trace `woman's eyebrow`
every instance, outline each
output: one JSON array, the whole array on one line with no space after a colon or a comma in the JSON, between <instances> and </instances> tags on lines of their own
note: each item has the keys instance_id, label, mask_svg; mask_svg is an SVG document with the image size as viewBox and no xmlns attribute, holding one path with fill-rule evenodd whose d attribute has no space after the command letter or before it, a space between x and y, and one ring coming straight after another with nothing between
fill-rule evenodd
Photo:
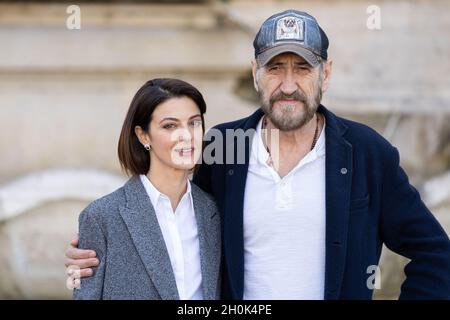
<instances>
[{"instance_id":1,"label":"woman's eyebrow","mask_svg":"<svg viewBox=\"0 0 450 320\"><path fill-rule=\"evenodd\" d=\"M171 117L167 117L160 120L160 124L161 122L169 120L170 121L174 121L179 122L180 120L176 118ZM199 114L197 114L192 116L188 119L190 120L197 117L201 117L201 115Z\"/></svg>"},{"instance_id":2,"label":"woman's eyebrow","mask_svg":"<svg viewBox=\"0 0 450 320\"><path fill-rule=\"evenodd\" d=\"M162 118L164 119L160 120L159 124L160 123L167 120L179 122L180 120L176 118L170 117L165 117L167 118Z\"/></svg>"}]
</instances>

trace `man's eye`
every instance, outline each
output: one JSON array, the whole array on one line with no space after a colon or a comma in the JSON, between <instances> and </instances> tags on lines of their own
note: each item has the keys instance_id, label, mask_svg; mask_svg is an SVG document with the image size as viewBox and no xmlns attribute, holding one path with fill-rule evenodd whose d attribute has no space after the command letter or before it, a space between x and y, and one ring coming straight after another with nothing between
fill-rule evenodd
<instances>
[{"instance_id":1,"label":"man's eye","mask_svg":"<svg viewBox=\"0 0 450 320\"><path fill-rule=\"evenodd\" d=\"M281 68L278 66L271 66L270 68L269 66L269 71L277 71Z\"/></svg>"},{"instance_id":2,"label":"man's eye","mask_svg":"<svg viewBox=\"0 0 450 320\"><path fill-rule=\"evenodd\" d=\"M176 125L171 123L172 124L166 124L162 127L165 129L172 129L176 127Z\"/></svg>"}]
</instances>

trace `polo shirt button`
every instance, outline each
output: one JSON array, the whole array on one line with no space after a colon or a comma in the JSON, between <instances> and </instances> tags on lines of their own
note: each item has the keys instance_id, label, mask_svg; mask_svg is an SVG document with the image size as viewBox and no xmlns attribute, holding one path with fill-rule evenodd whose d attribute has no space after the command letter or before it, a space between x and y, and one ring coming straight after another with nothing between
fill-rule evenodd
<instances>
[{"instance_id":1,"label":"polo shirt button","mask_svg":"<svg viewBox=\"0 0 450 320\"><path fill-rule=\"evenodd\" d=\"M228 172L229 175L233 175L234 173L233 169L230 169Z\"/></svg>"},{"instance_id":2,"label":"polo shirt button","mask_svg":"<svg viewBox=\"0 0 450 320\"><path fill-rule=\"evenodd\" d=\"M345 175L346 173L347 175L348 170L347 172L347 168L341 168L341 174Z\"/></svg>"}]
</instances>

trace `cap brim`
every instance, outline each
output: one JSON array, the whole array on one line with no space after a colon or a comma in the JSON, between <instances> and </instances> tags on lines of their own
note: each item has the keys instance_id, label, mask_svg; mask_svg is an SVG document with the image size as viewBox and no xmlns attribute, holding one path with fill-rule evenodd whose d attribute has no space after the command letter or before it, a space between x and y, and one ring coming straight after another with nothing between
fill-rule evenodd
<instances>
[{"instance_id":1,"label":"cap brim","mask_svg":"<svg viewBox=\"0 0 450 320\"><path fill-rule=\"evenodd\" d=\"M311 66L315 67L319 64L319 60L315 54L311 51L297 44L287 43L270 48L258 55L256 59L258 63L258 65L263 66L267 64L271 59L280 54L290 52L298 55L306 60Z\"/></svg>"}]
</instances>

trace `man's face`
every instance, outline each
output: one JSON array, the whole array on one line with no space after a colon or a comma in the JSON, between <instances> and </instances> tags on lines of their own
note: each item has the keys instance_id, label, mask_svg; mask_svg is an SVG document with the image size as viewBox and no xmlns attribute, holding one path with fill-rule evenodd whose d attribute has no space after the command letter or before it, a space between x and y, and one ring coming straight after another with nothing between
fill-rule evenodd
<instances>
[{"instance_id":1,"label":"man's face","mask_svg":"<svg viewBox=\"0 0 450 320\"><path fill-rule=\"evenodd\" d=\"M283 131L289 131L297 129L301 127L312 119L320 103L322 97L323 83L323 71L321 66L313 67L308 64L304 59L297 55L292 53L284 53L275 57L255 73L256 81L262 109L276 127Z\"/></svg>"}]
</instances>

